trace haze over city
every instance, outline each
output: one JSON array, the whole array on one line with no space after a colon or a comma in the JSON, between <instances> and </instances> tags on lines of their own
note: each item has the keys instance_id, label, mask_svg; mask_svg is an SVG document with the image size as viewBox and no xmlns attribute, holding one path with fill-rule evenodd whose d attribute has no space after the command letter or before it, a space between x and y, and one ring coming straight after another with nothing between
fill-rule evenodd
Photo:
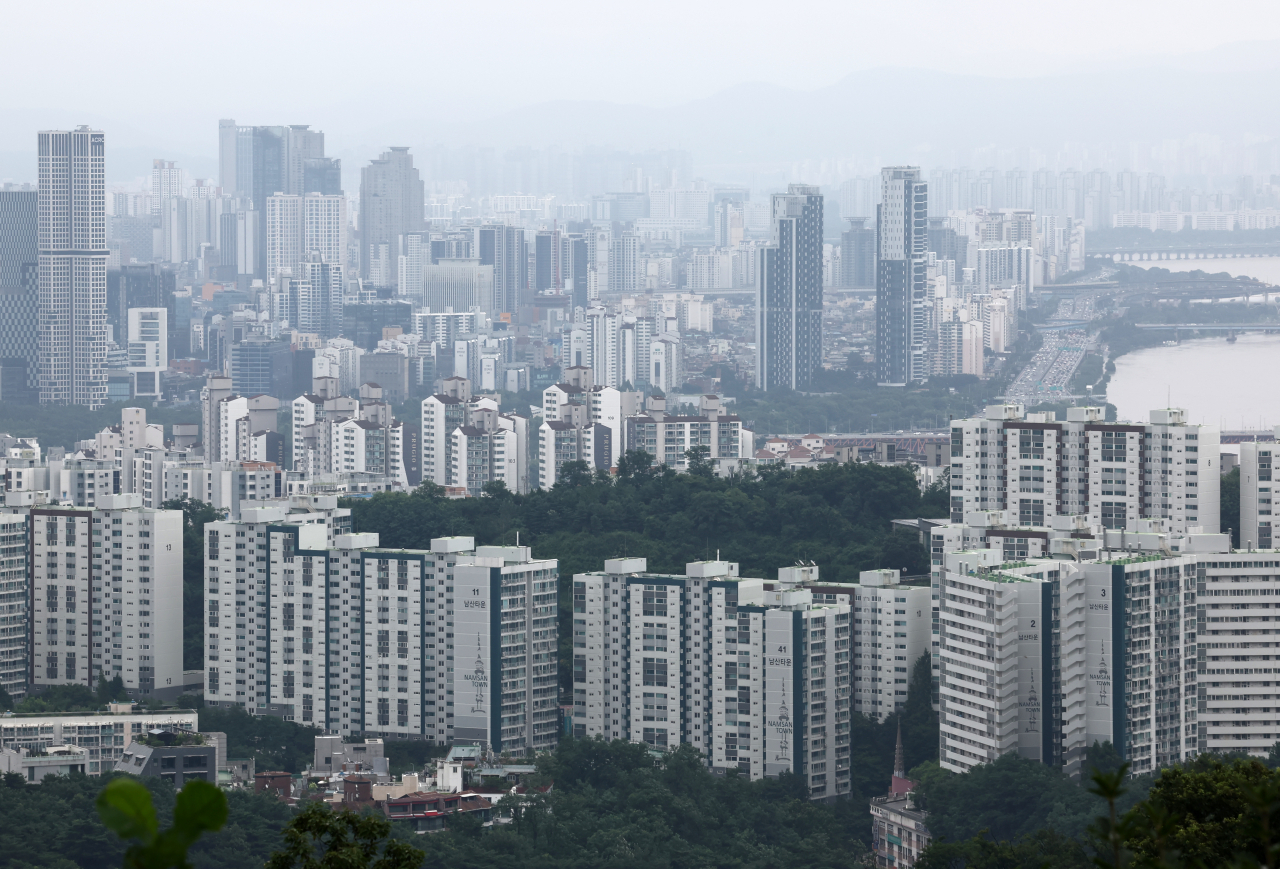
<instances>
[{"instance_id":1,"label":"haze over city","mask_svg":"<svg viewBox=\"0 0 1280 869\"><path fill-rule=\"evenodd\" d=\"M1280 860L1279 614L1280 550L1274 510L1280 403L1280 6L1255 3L882 3L420 4L79 2L6 6L0 96L0 856L16 869L143 867L669 869L1027 869L1272 867Z\"/></svg>"}]
</instances>

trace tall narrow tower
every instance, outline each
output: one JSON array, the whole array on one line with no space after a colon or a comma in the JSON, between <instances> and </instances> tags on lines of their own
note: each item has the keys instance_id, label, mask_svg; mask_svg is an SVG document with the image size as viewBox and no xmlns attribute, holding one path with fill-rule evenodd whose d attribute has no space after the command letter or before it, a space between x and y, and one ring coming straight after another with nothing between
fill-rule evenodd
<instances>
[{"instance_id":1,"label":"tall narrow tower","mask_svg":"<svg viewBox=\"0 0 1280 869\"><path fill-rule=\"evenodd\" d=\"M106 272L107 260L104 176L104 133L82 126L74 131L43 131L38 134L39 219L39 391L42 404L77 404L98 408L106 401Z\"/></svg>"},{"instance_id":2,"label":"tall narrow tower","mask_svg":"<svg viewBox=\"0 0 1280 869\"><path fill-rule=\"evenodd\" d=\"M425 223L424 202L424 185L407 147L393 147L361 170L360 207L359 213L361 254L360 259L361 277L379 286L394 287L398 285L398 261L403 237L408 233L423 232Z\"/></svg>"},{"instance_id":3,"label":"tall narrow tower","mask_svg":"<svg viewBox=\"0 0 1280 869\"><path fill-rule=\"evenodd\" d=\"M823 247L823 197L816 186L790 184L787 193L773 195L773 243L760 249L757 273L757 386L763 390L778 388L804 389L810 385L814 372L822 365Z\"/></svg>"},{"instance_id":4,"label":"tall narrow tower","mask_svg":"<svg viewBox=\"0 0 1280 869\"><path fill-rule=\"evenodd\" d=\"M919 167L887 167L882 170L882 200L877 212L876 311L876 361L878 382L883 385L902 385L921 380L926 376L926 295L928 238L927 187Z\"/></svg>"}]
</instances>

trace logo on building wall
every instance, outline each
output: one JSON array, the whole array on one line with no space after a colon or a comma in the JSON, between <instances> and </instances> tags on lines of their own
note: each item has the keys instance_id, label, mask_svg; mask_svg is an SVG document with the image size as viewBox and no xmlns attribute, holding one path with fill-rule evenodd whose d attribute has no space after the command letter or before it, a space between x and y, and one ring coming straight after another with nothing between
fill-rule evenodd
<instances>
[{"instance_id":1,"label":"logo on building wall","mask_svg":"<svg viewBox=\"0 0 1280 869\"><path fill-rule=\"evenodd\" d=\"M490 684L483 657L483 646L478 632L476 636L477 644L477 655L473 672L464 674L464 679L470 682L475 692L471 713L486 714L485 699Z\"/></svg>"},{"instance_id":2,"label":"logo on building wall","mask_svg":"<svg viewBox=\"0 0 1280 869\"><path fill-rule=\"evenodd\" d=\"M1020 703L1021 707L1026 710L1026 721L1023 732L1032 733L1040 733L1039 718L1041 705L1035 685L1035 674L1033 669L1030 673L1030 685L1026 701Z\"/></svg>"},{"instance_id":3,"label":"logo on building wall","mask_svg":"<svg viewBox=\"0 0 1280 869\"><path fill-rule=\"evenodd\" d=\"M768 726L774 729L779 738L777 752L773 760L790 763L790 739L793 732L793 725L786 702L786 684L784 678L781 687L782 700L776 718L768 721Z\"/></svg>"},{"instance_id":4,"label":"logo on building wall","mask_svg":"<svg viewBox=\"0 0 1280 869\"><path fill-rule=\"evenodd\" d=\"M1098 691L1094 706L1103 707L1109 707L1109 690L1111 683L1111 676L1106 662L1105 641L1100 640L1100 661L1097 672L1090 675L1091 680L1097 684Z\"/></svg>"}]
</instances>

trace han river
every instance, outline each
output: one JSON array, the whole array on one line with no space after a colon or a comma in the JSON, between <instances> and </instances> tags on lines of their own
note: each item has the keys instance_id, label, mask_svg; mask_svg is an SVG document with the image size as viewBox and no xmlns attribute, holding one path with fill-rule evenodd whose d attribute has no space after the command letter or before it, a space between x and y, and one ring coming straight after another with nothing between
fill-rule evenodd
<instances>
[{"instance_id":1,"label":"han river","mask_svg":"<svg viewBox=\"0 0 1280 869\"><path fill-rule=\"evenodd\" d=\"M1116 406L1119 418L1146 422L1149 409L1170 404L1187 409L1189 422L1218 425L1227 430L1267 428L1280 424L1280 334L1240 333L1235 343L1229 343L1224 336L1185 341L1178 345L1154 347L1126 354L1115 360L1116 369L1108 388L1108 401ZM1280 284L1280 257L1159 261L1150 264L1183 272L1198 268L1210 273L1225 271L1235 276L1246 275L1270 283Z\"/></svg>"}]
</instances>

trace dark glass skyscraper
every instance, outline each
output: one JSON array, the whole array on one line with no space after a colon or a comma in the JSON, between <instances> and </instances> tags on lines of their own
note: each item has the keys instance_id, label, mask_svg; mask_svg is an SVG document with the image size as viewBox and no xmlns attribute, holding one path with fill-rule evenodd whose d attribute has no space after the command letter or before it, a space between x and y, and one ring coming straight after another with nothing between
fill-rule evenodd
<instances>
[{"instance_id":1,"label":"dark glass skyscraper","mask_svg":"<svg viewBox=\"0 0 1280 869\"><path fill-rule=\"evenodd\" d=\"M875 286L875 264L876 260L875 229L865 225L867 218L847 218L849 226L841 235L841 267L840 286L864 288Z\"/></svg>"},{"instance_id":2,"label":"dark glass skyscraper","mask_svg":"<svg viewBox=\"0 0 1280 869\"><path fill-rule=\"evenodd\" d=\"M774 194L772 201L774 235L772 244L759 250L756 328L757 356L756 386L764 390L780 387L803 389L810 385L814 373L822 364L823 250L823 198L816 186L790 184L787 194Z\"/></svg>"},{"instance_id":3,"label":"dark glass skyscraper","mask_svg":"<svg viewBox=\"0 0 1280 869\"><path fill-rule=\"evenodd\" d=\"M496 318L508 313L513 322L518 319L520 304L524 301L528 288L528 253L523 228L504 225L487 225L474 228L473 257L480 259L480 265L493 265L493 306L490 313Z\"/></svg>"},{"instance_id":4,"label":"dark glass skyscraper","mask_svg":"<svg viewBox=\"0 0 1280 869\"><path fill-rule=\"evenodd\" d=\"M38 336L39 245L38 240L38 192L34 185L2 185L0 189L0 401L25 402L34 397L37 381L39 343Z\"/></svg>"},{"instance_id":5,"label":"dark glass skyscraper","mask_svg":"<svg viewBox=\"0 0 1280 869\"><path fill-rule=\"evenodd\" d=\"M922 380L927 376L926 358L926 304L928 235L927 212L927 186L918 167L887 167L882 170L882 200L877 210L876 315L876 366L878 382L883 385L901 385Z\"/></svg>"}]
</instances>

